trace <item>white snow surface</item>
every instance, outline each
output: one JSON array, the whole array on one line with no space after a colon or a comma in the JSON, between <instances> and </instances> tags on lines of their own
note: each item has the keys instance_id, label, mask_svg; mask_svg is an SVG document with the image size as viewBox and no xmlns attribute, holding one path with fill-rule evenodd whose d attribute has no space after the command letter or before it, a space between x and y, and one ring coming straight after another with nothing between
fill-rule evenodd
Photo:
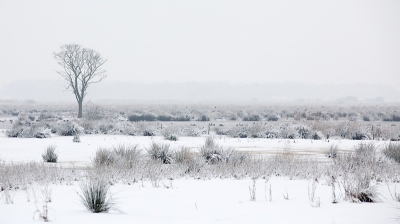
<instances>
[{"instance_id":1,"label":"white snow surface","mask_svg":"<svg viewBox=\"0 0 400 224\"><path fill-rule=\"evenodd\" d=\"M249 188L253 183L249 178L240 180L228 179L215 179L197 180L193 178L172 180L164 180L159 188L154 188L148 180L130 185L118 184L111 186L111 191L116 199L118 210L113 210L107 213L92 214L83 207L77 194L80 190L78 181L71 185L49 185L52 192L52 201L48 204L50 221L56 223L83 223L87 224L116 223L225 223L233 224L246 223L335 223L340 224L369 223L373 224L390 223L399 223L400 215L400 203L393 200L389 193L387 184L377 183L381 201L377 203L351 203L341 198L338 203L333 204L331 196L332 192L330 187L322 179L318 184L315 197L320 199L320 207L311 206L308 197L309 180L291 180L285 177L273 177L266 182L262 179L258 179L256 183L256 201L250 201ZM6 138L3 132L0 141L0 159L10 162L33 161L42 161L41 155L46 146L56 143L59 156L59 164L67 166L72 163L76 166L89 166L92 157L98 147L111 146L121 144L138 144L142 148L149 146L152 141L160 142L165 140L161 137L144 137L108 135L91 135L81 136L81 143L72 143L72 137L66 137L54 136L48 139L34 139ZM222 145L234 147L238 150L265 154L278 152L284 149L289 149L294 153L316 155L323 159L323 151L333 144L337 145L340 150L350 150L361 141L343 140L335 140L327 141L264 139L235 139L227 137L217 137L217 142ZM30 191L34 188L39 196L43 186L34 186L27 192L21 189L13 192L14 197L13 204L3 203L2 192L0 192L0 223L26 223L41 222L34 213L37 210ZM205 137L182 137L176 142L169 142L172 147L186 146L197 151L204 143ZM272 187L272 201L269 200L268 186ZM286 200L282 195L287 193L290 199ZM377 145L382 145L386 142L376 142ZM395 185L390 184L391 190Z\"/></svg>"}]
</instances>

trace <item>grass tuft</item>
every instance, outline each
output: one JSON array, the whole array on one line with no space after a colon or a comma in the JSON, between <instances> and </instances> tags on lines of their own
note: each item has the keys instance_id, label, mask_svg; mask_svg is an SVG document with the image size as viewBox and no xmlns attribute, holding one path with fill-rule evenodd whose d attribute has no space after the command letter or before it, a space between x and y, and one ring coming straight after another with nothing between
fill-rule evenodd
<instances>
[{"instance_id":1,"label":"grass tuft","mask_svg":"<svg viewBox=\"0 0 400 224\"><path fill-rule=\"evenodd\" d=\"M82 194L79 194L81 201L86 208L93 213L107 212L114 207L115 204L110 193L110 185L106 181L100 180L90 180L85 182L81 182L80 187Z\"/></svg>"},{"instance_id":2,"label":"grass tuft","mask_svg":"<svg viewBox=\"0 0 400 224\"><path fill-rule=\"evenodd\" d=\"M45 162L56 163L58 158L58 156L56 152L55 151L57 147L56 145L48 145L46 149L42 155L42 157Z\"/></svg>"}]
</instances>

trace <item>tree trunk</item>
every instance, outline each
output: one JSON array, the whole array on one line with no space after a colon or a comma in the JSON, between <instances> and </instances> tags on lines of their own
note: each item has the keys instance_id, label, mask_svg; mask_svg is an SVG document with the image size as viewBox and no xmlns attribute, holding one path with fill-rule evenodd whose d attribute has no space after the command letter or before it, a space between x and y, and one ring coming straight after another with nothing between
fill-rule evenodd
<instances>
[{"instance_id":1,"label":"tree trunk","mask_svg":"<svg viewBox=\"0 0 400 224\"><path fill-rule=\"evenodd\" d=\"M82 118L82 106L83 100L79 100L78 103L78 118Z\"/></svg>"}]
</instances>

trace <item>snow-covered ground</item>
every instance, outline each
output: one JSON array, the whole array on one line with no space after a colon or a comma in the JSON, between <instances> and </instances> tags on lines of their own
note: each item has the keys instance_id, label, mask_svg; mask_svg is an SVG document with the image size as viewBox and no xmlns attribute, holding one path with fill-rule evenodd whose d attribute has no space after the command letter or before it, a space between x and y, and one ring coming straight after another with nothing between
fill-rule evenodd
<instances>
[{"instance_id":1,"label":"snow-covered ground","mask_svg":"<svg viewBox=\"0 0 400 224\"><path fill-rule=\"evenodd\" d=\"M319 207L312 206L309 201L308 194L309 180L291 180L285 177L277 177L273 176L267 181L259 178L256 183L256 201L250 201L249 189L252 185L250 178L238 180L230 179L215 179L197 180L190 178L185 178L173 180L164 180L159 188L154 188L149 181L140 182L132 185L117 184L110 187L117 202L117 206L120 211L111 211L107 213L97 214L90 213L81 204L77 192L80 192L79 182L75 182L71 185L50 185L52 200L48 205L50 221L57 223L192 223L314 223L399 223L400 213L400 203L391 198L386 183L378 183L378 191L380 195L380 203L351 203L343 199L344 193L337 189L338 203L332 204L332 189L322 178L318 183L315 197L321 202ZM91 159L98 148L123 144L139 144L140 148L148 147L152 141L161 142L169 142L173 148L185 146L197 151L204 143L205 137L182 137L176 142L165 141L162 137L144 137L104 135L91 135L81 136L81 143L72 143L72 137L64 137L54 136L48 139L33 139L7 138L3 132L0 141L0 159L9 162L32 161L42 162L41 154L47 145L56 144L59 157L59 164L67 166L71 164L78 166L89 166ZM238 150L269 155L287 149L294 153L315 155L322 160L324 151L333 144L337 145L340 150L350 150L361 141L343 140L320 141L302 140L259 139L236 139L225 137L217 137L217 142L222 145L234 147ZM0 223L28 223L41 221L37 217L36 208L32 192L36 191L38 208L42 210L40 197L43 186L34 185L26 190L16 190L10 193L14 197L12 205L4 203L4 191L0 193ZM379 147L386 142L375 142ZM390 189L394 192L394 184L390 184ZM271 186L272 201L268 193ZM288 195L288 199L284 199L284 195Z\"/></svg>"},{"instance_id":2,"label":"snow-covered ground","mask_svg":"<svg viewBox=\"0 0 400 224\"><path fill-rule=\"evenodd\" d=\"M5 137L5 133L1 133L0 142L0 159L7 161L42 161L41 155L46 147L50 145L56 145L59 156L59 163L67 165L73 162L75 166L85 166L90 164L91 159L99 147L108 147L115 146L119 144L137 144L143 149L150 146L152 141L169 143L173 149L183 146L189 147L192 151L198 151L203 144L206 137L180 137L178 141L170 141L166 140L161 136L150 137L146 136L103 135L84 135L80 137L82 143L76 143L72 142L73 137L54 136L51 138L40 139L32 138L9 138ZM296 154L303 154L313 155L321 159L325 159L324 152L332 145L336 145L340 151L344 151L351 150L362 141L344 139L342 140L332 140L328 141L324 140L297 139L293 140L285 139L233 138L218 135L215 139L218 144L229 147L233 147L238 151L245 151L258 154L271 155L281 152L285 149ZM387 143L383 141L377 141L375 145L381 146Z\"/></svg>"}]
</instances>

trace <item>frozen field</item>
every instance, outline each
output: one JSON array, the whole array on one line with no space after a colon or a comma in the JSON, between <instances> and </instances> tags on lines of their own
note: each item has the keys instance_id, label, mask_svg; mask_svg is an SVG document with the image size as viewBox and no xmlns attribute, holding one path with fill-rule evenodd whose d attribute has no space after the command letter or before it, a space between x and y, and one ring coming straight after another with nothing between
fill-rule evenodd
<instances>
[{"instance_id":1,"label":"frozen field","mask_svg":"<svg viewBox=\"0 0 400 224\"><path fill-rule=\"evenodd\" d=\"M48 203L50 221L57 223L192 223L369 223L399 223L400 211L400 204L391 197L388 186L394 194L395 184L380 182L375 184L379 193L379 203L352 203L344 200L344 192L337 188L338 203L332 203L332 189L323 178L318 181L315 195L316 201L320 202L319 206L309 200L308 191L311 181L298 179L292 180L288 177L272 177L266 180L261 178L256 180L255 201L250 201L249 189L254 185L250 178L236 180L231 178L207 178L197 179L185 177L171 180L165 179L161 181L160 187L156 188L147 180L130 185L118 183L111 186L111 191L116 199L118 210L113 210L107 213L93 214L86 210L77 194L80 190L78 180L70 184L51 184L47 187L51 190L51 203ZM74 143L71 136L67 137L54 136L46 139L22 138L6 138L3 131L0 140L0 158L8 164L31 161L42 162L41 154L48 145L56 144L60 166L83 168L91 166L91 160L99 147L109 147L121 144L138 144L140 148L148 147L152 141L170 143L173 149L184 145L196 153L204 143L205 137L182 137L176 142L165 141L160 135L156 137L109 135L81 135L81 143ZM270 156L286 150L298 155L309 154L325 162L324 151L334 144L338 146L340 152L350 151L362 141L346 140L313 140L249 139L238 139L226 137L216 137L217 143L224 146L232 146L237 150ZM5 203L5 193L0 191L0 223L28 223L41 221L36 213L37 207L42 210L42 185L33 184L26 189L18 189L11 191L12 203ZM387 142L375 142L379 148ZM34 191L36 195L36 205L34 195Z\"/></svg>"}]
</instances>

